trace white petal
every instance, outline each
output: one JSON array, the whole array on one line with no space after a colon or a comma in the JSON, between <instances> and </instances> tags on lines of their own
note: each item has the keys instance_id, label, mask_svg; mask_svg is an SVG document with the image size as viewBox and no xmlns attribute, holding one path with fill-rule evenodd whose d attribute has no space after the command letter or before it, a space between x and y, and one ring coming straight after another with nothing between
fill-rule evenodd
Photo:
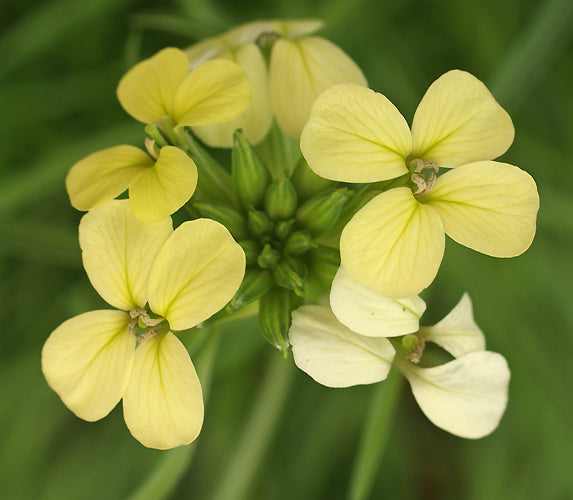
<instances>
[{"instance_id":1,"label":"white petal","mask_svg":"<svg viewBox=\"0 0 573 500\"><path fill-rule=\"evenodd\" d=\"M339 322L329 308L320 306L304 306L293 312L289 338L292 345L294 359L297 366L318 382L328 387L347 387L359 384L368 384L384 380L389 372L395 350L386 338L370 338L354 333Z\"/></svg>"},{"instance_id":2,"label":"white petal","mask_svg":"<svg viewBox=\"0 0 573 500\"><path fill-rule=\"evenodd\" d=\"M152 338L141 343L136 350L132 376L123 400L124 416L127 426L134 437L147 447L161 449L167 449L191 443L198 435L202 426L204 409L200 382L184 345L170 332L163 336Z\"/></svg>"},{"instance_id":3,"label":"white petal","mask_svg":"<svg viewBox=\"0 0 573 500\"><path fill-rule=\"evenodd\" d=\"M452 309L448 315L435 325L421 328L420 333L425 339L436 343L449 352L455 357L459 357L465 354L476 351L483 351L485 348L485 339L483 333L475 322L473 316L472 304L469 295L465 293L457 305Z\"/></svg>"},{"instance_id":4,"label":"white petal","mask_svg":"<svg viewBox=\"0 0 573 500\"><path fill-rule=\"evenodd\" d=\"M424 301L418 296L402 299L393 299L384 297L353 280L341 266L333 281L330 296L330 303L333 311L338 320L353 331L363 335L374 337L390 337L403 335L416 332L419 326L419 319L427 307Z\"/></svg>"},{"instance_id":5,"label":"white petal","mask_svg":"<svg viewBox=\"0 0 573 500\"><path fill-rule=\"evenodd\" d=\"M93 421L103 418L116 406L126 389L131 372L135 348L135 337L128 332L129 315L123 311L109 310L100 310L85 313L67 320L54 330L44 345L42 352L42 370L51 388L58 394L69 409L84 420Z\"/></svg>"},{"instance_id":6,"label":"white petal","mask_svg":"<svg viewBox=\"0 0 573 500\"><path fill-rule=\"evenodd\" d=\"M414 396L425 415L437 426L455 435L466 438L481 438L491 433L498 425L507 405L507 397L510 374L505 358L499 354L487 351L481 351L468 354L443 365L431 368L419 368L401 359L395 364L409 380Z\"/></svg>"}]
</instances>

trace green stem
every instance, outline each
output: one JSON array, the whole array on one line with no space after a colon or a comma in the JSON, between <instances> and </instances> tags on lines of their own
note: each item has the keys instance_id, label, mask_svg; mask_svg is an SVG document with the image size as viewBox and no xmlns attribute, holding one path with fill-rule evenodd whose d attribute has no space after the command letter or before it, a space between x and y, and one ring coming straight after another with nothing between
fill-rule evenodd
<instances>
[{"instance_id":1,"label":"green stem","mask_svg":"<svg viewBox=\"0 0 573 500\"><path fill-rule=\"evenodd\" d=\"M128 500L161 500L169 497L187 470L193 458L196 448L197 440L189 445L175 448L163 453L156 466L137 490L130 496ZM202 384L203 398L207 401L210 387L215 359L219 341L219 335L217 331L212 331L206 345L202 348L196 364L197 371Z\"/></svg>"},{"instance_id":2,"label":"green stem","mask_svg":"<svg viewBox=\"0 0 573 500\"><path fill-rule=\"evenodd\" d=\"M378 472L392 426L399 396L402 378L398 370L391 370L387 379L373 388L373 398L368 411L364 426L360 444L352 473L348 496L349 500L363 500L369 498Z\"/></svg>"},{"instance_id":3,"label":"green stem","mask_svg":"<svg viewBox=\"0 0 573 500\"><path fill-rule=\"evenodd\" d=\"M568 47L568 42L573 34L571 27L573 20L573 2L569 0L551 0L541 3L537 12L533 12L531 16L532 21L529 27L517 41L498 67L498 71L492 76L489 86L496 97L505 107L516 108L523 100L529 91L546 72L551 63Z\"/></svg>"},{"instance_id":4,"label":"green stem","mask_svg":"<svg viewBox=\"0 0 573 500\"><path fill-rule=\"evenodd\" d=\"M201 199L208 201L224 201L238 207L238 202L235 194L232 188L233 184L230 173L217 162L199 143L186 128L181 128L178 132L179 143L181 146L195 162L198 170L198 182L196 190L196 194Z\"/></svg>"},{"instance_id":5,"label":"green stem","mask_svg":"<svg viewBox=\"0 0 573 500\"><path fill-rule=\"evenodd\" d=\"M241 500L246 498L253 480L260 467L262 459L275 430L293 378L294 370L290 363L275 355L270 358L266 374L258 396L248 420L247 424L222 478L212 498L216 500Z\"/></svg>"}]
</instances>

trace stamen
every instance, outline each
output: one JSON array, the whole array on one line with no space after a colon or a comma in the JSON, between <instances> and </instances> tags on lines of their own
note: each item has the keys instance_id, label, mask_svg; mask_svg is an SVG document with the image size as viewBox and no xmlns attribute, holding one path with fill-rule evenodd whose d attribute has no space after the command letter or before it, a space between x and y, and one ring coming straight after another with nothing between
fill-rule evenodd
<instances>
[{"instance_id":1,"label":"stamen","mask_svg":"<svg viewBox=\"0 0 573 500\"><path fill-rule=\"evenodd\" d=\"M437 177L437 173L439 170L439 165L432 161L426 161L419 159L414 159L410 165L411 177L411 181L418 187L413 193L415 195L420 195L428 193L432 188Z\"/></svg>"}]
</instances>

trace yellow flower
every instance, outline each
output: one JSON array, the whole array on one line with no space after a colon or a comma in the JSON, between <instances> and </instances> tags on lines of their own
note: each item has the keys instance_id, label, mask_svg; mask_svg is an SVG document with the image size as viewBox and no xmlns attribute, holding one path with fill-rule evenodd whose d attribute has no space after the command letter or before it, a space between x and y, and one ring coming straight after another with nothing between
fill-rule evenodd
<instances>
[{"instance_id":1,"label":"yellow flower","mask_svg":"<svg viewBox=\"0 0 573 500\"><path fill-rule=\"evenodd\" d=\"M186 50L192 66L214 58L234 60L245 69L253 89L253 102L248 111L231 122L225 124L194 128L194 132L206 143L215 147L232 147L232 134L235 129L241 128L250 142L255 144L261 141L269 131L274 113L281 129L290 136L298 138L308 117L312 103L320 93L334 84L348 82L366 86L366 80L358 66L336 45L320 37L308 36L322 26L322 22L314 20L294 21L258 21L240 26L222 35L201 42ZM257 42L260 38L278 36L271 49L269 69Z\"/></svg>"},{"instance_id":2,"label":"yellow flower","mask_svg":"<svg viewBox=\"0 0 573 500\"><path fill-rule=\"evenodd\" d=\"M195 190L198 176L196 165L186 153L173 146L164 146L160 151L156 161L145 152L133 146L123 145L106 149L92 154L76 163L71 169L66 178L66 186L72 204L76 209L87 211L99 206L115 198L128 189L130 204L136 218L149 222L164 219L182 207L191 197Z\"/></svg>"},{"instance_id":3,"label":"yellow flower","mask_svg":"<svg viewBox=\"0 0 573 500\"><path fill-rule=\"evenodd\" d=\"M237 64L222 60L210 61L190 71L188 59L180 49L166 48L150 58L134 66L120 81L117 91L118 97L125 110L135 118L145 123L161 122L166 116L174 127L212 124L231 120L247 109L251 100L251 89L244 71ZM76 163L67 175L66 186L72 205L79 210L90 210L118 196L128 188L132 208L136 216L145 221L156 221L171 215L180 208L191 198L197 183L197 168L194 162L182 151L173 146L165 146L159 152L157 159L152 158L143 151L132 146L122 145L97 152Z\"/></svg>"},{"instance_id":4,"label":"yellow flower","mask_svg":"<svg viewBox=\"0 0 573 500\"><path fill-rule=\"evenodd\" d=\"M303 306L293 312L289 336L296 365L319 383L329 387L347 387L355 385L375 383L386 379L393 365L409 380L415 398L425 415L437 426L457 436L468 438L480 438L490 433L497 427L506 407L510 373L505 358L497 353L486 351L483 334L474 321L470 299L466 294L451 312L435 326L418 328L417 321L426 305L417 296L404 301L377 296L361 286L345 283L336 286L350 292L351 285L358 294L353 304L341 306L354 312L354 317L348 323L349 315L342 320L338 309L333 304L333 311L323 306ZM425 341L437 343L456 358L442 365L424 369L397 354L388 338L396 335L398 330L416 332L416 337L423 347Z\"/></svg>"},{"instance_id":5,"label":"yellow flower","mask_svg":"<svg viewBox=\"0 0 573 500\"><path fill-rule=\"evenodd\" d=\"M223 60L209 61L190 71L189 62L183 51L175 48L165 48L150 58L137 64L124 75L117 88L117 96L122 106L131 116L144 123L160 122L165 115L172 120L174 126L188 126L207 125L231 120L246 110L251 102L251 88L243 70L237 64Z\"/></svg>"},{"instance_id":6,"label":"yellow flower","mask_svg":"<svg viewBox=\"0 0 573 500\"><path fill-rule=\"evenodd\" d=\"M217 222L205 219L186 222L173 231L170 217L150 224L141 222L132 215L128 201L111 202L86 214L80 224L80 241L84 266L92 284L104 300L117 309L87 312L66 321L52 332L42 350L42 370L49 384L71 411L84 420L94 421L105 417L123 397L124 419L132 435L147 447L165 449L190 443L197 437L203 422L203 403L200 383L186 349L173 333L191 328L212 316L232 298L243 278L245 266L244 253L225 228Z\"/></svg>"},{"instance_id":7,"label":"yellow flower","mask_svg":"<svg viewBox=\"0 0 573 500\"><path fill-rule=\"evenodd\" d=\"M342 264L354 279L387 297L408 297L418 293L433 281L443 256L446 234L459 243L491 256L512 257L524 253L534 238L539 201L536 186L530 175L513 165L490 161L505 152L513 140L514 129L510 118L480 81L468 73L455 70L445 74L430 86L417 109L410 130L405 119L387 98L369 89L349 84L333 86L317 99L301 138L301 149L310 167L322 177L344 182L369 183L404 177L403 185L377 195L358 212L344 229L340 243ZM436 178L436 171L441 168L453 168Z\"/></svg>"}]
</instances>

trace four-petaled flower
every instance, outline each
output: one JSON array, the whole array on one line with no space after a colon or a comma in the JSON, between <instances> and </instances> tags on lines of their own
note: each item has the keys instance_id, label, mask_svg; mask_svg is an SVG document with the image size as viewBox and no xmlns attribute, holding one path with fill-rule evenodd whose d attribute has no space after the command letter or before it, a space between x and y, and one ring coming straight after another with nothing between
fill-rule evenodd
<instances>
[{"instance_id":1,"label":"four-petaled flower","mask_svg":"<svg viewBox=\"0 0 573 500\"><path fill-rule=\"evenodd\" d=\"M52 332L42 350L42 370L49 384L76 415L88 421L95 421L107 415L123 397L124 419L132 435L147 447L165 449L190 443L197 437L203 423L203 406L201 386L187 350L173 332L190 329L212 316L230 300L240 285L245 271L245 254L224 226L212 220L200 219L184 223L174 231L169 217L153 223L144 223L133 216L126 200L111 202L86 214L81 220L79 232L84 266L92 284L104 300L117 309L87 312L66 321Z\"/></svg>"},{"instance_id":2,"label":"four-petaled flower","mask_svg":"<svg viewBox=\"0 0 573 500\"><path fill-rule=\"evenodd\" d=\"M425 303L417 296L406 299L391 299L380 296L352 280L342 267L334 280L331 295L331 309L323 306L304 306L293 312L289 336L296 365L318 382L328 387L342 387L379 382L385 380L393 364L408 379L414 396L425 415L437 426L460 437L479 438L491 433L497 426L505 410L510 374L504 356L485 350L484 335L474 321L470 298L466 293L455 308L437 324L429 327L419 327L418 321L425 309ZM440 366L425 368L416 365L427 341L435 342L456 358ZM398 354L388 338L409 334L412 347L404 356Z\"/></svg>"},{"instance_id":3,"label":"four-petaled flower","mask_svg":"<svg viewBox=\"0 0 573 500\"><path fill-rule=\"evenodd\" d=\"M367 82L360 68L338 46L323 38L309 35L321 28L323 23L317 20L282 21L267 20L248 23L216 37L199 42L186 51L192 66L214 58L232 60L241 65L247 74L253 89L253 101L251 107L243 114L231 122L214 125L194 127L194 131L204 142L215 147L231 147L233 143L233 132L240 127L249 141L254 144L259 142L268 134L274 115L280 128L291 137L298 138L308 117L313 101L325 90L336 83L351 83L366 86ZM268 71L263 53L257 44L264 37L273 38Z\"/></svg>"},{"instance_id":4,"label":"four-petaled flower","mask_svg":"<svg viewBox=\"0 0 573 500\"><path fill-rule=\"evenodd\" d=\"M504 153L513 141L514 129L510 118L480 81L468 73L456 69L443 75L431 85L417 108L410 131L405 119L387 98L369 89L349 84L335 85L317 99L301 137L301 149L310 167L324 178L353 183L371 183L403 177L402 187L395 187L379 194L358 211L342 232L340 246L342 264L353 278L384 296L400 298L417 294L433 281L442 259L445 243L444 233L462 245L494 257L511 257L524 253L534 238L539 200L535 183L529 174L515 166L490 160ZM436 171L442 168L452 169L436 178Z\"/></svg>"},{"instance_id":5,"label":"four-petaled flower","mask_svg":"<svg viewBox=\"0 0 573 500\"><path fill-rule=\"evenodd\" d=\"M120 81L117 92L121 104L131 116L147 124L158 123L162 126L162 121L168 119L172 127L207 125L231 120L246 110L251 103L251 89L244 71L240 66L230 61L222 60L209 61L190 71L188 59L180 49L166 48L150 58L135 65ZM72 205L79 210L90 210L116 197L128 188L132 209L137 217L146 221L156 221L170 215L180 208L191 198L197 184L197 168L192 159L177 147L167 146L161 149L157 158L153 158L134 146L121 145L97 152L74 164L67 177L66 186Z\"/></svg>"}]
</instances>

